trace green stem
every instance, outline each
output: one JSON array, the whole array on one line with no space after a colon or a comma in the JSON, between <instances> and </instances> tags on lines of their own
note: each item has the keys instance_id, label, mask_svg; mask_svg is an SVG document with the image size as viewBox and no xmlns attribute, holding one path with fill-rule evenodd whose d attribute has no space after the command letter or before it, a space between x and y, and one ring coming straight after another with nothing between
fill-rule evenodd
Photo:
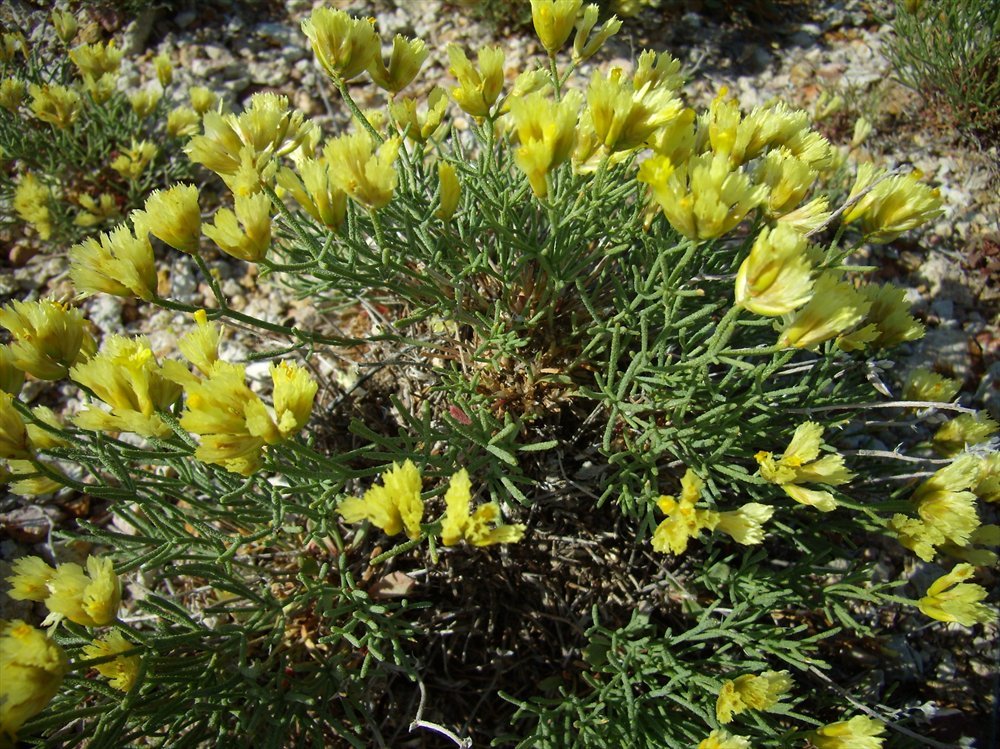
<instances>
[{"instance_id":1,"label":"green stem","mask_svg":"<svg viewBox=\"0 0 1000 749\"><path fill-rule=\"evenodd\" d=\"M558 71L555 54L550 53L549 58L550 68L556 102L561 101L561 89L562 83Z\"/></svg>"},{"instance_id":2,"label":"green stem","mask_svg":"<svg viewBox=\"0 0 1000 749\"><path fill-rule=\"evenodd\" d=\"M355 346L370 342L370 340L354 338L327 336L282 325L253 317L224 306L216 309L205 309L208 319L213 320L225 318L240 322L248 325L293 338L299 341L314 344L337 346ZM198 311L201 307L182 303L156 296L152 301L158 306L176 311L191 313Z\"/></svg>"},{"instance_id":3,"label":"green stem","mask_svg":"<svg viewBox=\"0 0 1000 749\"><path fill-rule=\"evenodd\" d=\"M372 567L379 565L390 559L407 552L420 545L425 539L425 534L422 533L421 535L395 547L373 558L369 562L369 566Z\"/></svg>"},{"instance_id":4,"label":"green stem","mask_svg":"<svg viewBox=\"0 0 1000 749\"><path fill-rule=\"evenodd\" d=\"M263 184L263 188L279 212L302 242L306 244L313 256L313 261L318 261L323 252L322 248L314 238L308 235L299 222L287 207L270 185ZM302 264L307 268L310 264Z\"/></svg>"},{"instance_id":5,"label":"green stem","mask_svg":"<svg viewBox=\"0 0 1000 749\"><path fill-rule=\"evenodd\" d=\"M364 114L350 94L345 81L338 76L333 78L334 83L341 95L345 103L355 119L363 126L378 144L382 144L385 140L378 132Z\"/></svg>"}]
</instances>

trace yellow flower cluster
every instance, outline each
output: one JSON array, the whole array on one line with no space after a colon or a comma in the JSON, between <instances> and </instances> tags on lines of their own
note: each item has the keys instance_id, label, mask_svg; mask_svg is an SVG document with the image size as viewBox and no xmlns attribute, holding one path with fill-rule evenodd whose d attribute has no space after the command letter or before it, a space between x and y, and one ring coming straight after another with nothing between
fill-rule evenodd
<instances>
[{"instance_id":1,"label":"yellow flower cluster","mask_svg":"<svg viewBox=\"0 0 1000 749\"><path fill-rule=\"evenodd\" d=\"M972 540L972 535L981 524L975 504L976 496L971 490L979 480L980 461L976 456L966 454L960 457L922 483L912 495L911 500L916 517L900 513L895 513L888 523L888 529L897 536L901 544L915 553L925 561L931 561L939 547L949 544L962 548L969 546Z\"/></svg>"},{"instance_id":2,"label":"yellow flower cluster","mask_svg":"<svg viewBox=\"0 0 1000 749\"><path fill-rule=\"evenodd\" d=\"M829 512L836 508L837 502L829 491L807 487L803 484L823 484L835 486L849 482L855 476L845 468L843 456L835 452L819 457L823 426L813 422L805 422L797 427L789 444L780 458L775 459L770 452L761 451L756 454L760 475L765 481L779 485L788 496L802 504L812 506L823 512Z\"/></svg>"},{"instance_id":3,"label":"yellow flower cluster","mask_svg":"<svg viewBox=\"0 0 1000 749\"><path fill-rule=\"evenodd\" d=\"M319 132L312 124L306 122L301 112L289 110L288 98L271 93L258 93L251 97L248 107L240 114L224 115L208 110L203 117L203 134L192 137L185 149L191 161L201 164L220 176L234 194L247 196L261 191L263 186L271 183L277 168L276 158L290 153L306 143L314 145Z\"/></svg>"},{"instance_id":4,"label":"yellow flower cluster","mask_svg":"<svg viewBox=\"0 0 1000 749\"><path fill-rule=\"evenodd\" d=\"M411 460L406 460L402 465L395 463L381 477L383 483L371 485L362 498L350 497L342 500L337 511L346 522L355 523L367 520L390 536L405 531L410 539L420 538L424 506L421 496L422 480L419 470ZM518 524L504 524L500 522L500 509L495 503L487 503L471 511L472 492L470 479L466 470L462 469L451 477L445 497L446 511L441 522L441 539L445 546L452 546L464 541L474 546L488 546L501 543L515 543L523 537L525 526Z\"/></svg>"},{"instance_id":5,"label":"yellow flower cluster","mask_svg":"<svg viewBox=\"0 0 1000 749\"><path fill-rule=\"evenodd\" d=\"M963 582L974 575L974 567L970 564L963 563L956 565L951 572L939 578L931 584L926 593L918 602L918 608L926 615L939 621L959 623L964 626L971 626L976 623L989 623L996 620L997 613L982 602L989 593L981 586Z\"/></svg>"},{"instance_id":6,"label":"yellow flower cluster","mask_svg":"<svg viewBox=\"0 0 1000 749\"><path fill-rule=\"evenodd\" d=\"M751 746L749 740L745 737L731 734L727 731L723 729L715 729L704 739L698 745L698 749L750 749Z\"/></svg>"},{"instance_id":7,"label":"yellow flower cluster","mask_svg":"<svg viewBox=\"0 0 1000 749\"><path fill-rule=\"evenodd\" d=\"M246 385L245 366L224 362L218 358L219 329L208 321L204 312L196 313L197 328L182 339L179 349L198 372L194 374L177 361L164 362L163 374L184 388L185 408L179 425L201 438L194 457L204 462L219 465L232 472L249 475L261 466L266 445L277 445L296 434L308 422L318 385L303 367L287 362L271 365L270 370L273 386L273 411Z\"/></svg>"},{"instance_id":8,"label":"yellow flower cluster","mask_svg":"<svg viewBox=\"0 0 1000 749\"><path fill-rule=\"evenodd\" d=\"M978 412L974 414L961 414L942 425L935 433L932 439L933 446L941 454L947 456L954 456L965 450L969 446L978 445L987 441L1000 429L1000 425L984 412Z\"/></svg>"},{"instance_id":9,"label":"yellow flower cluster","mask_svg":"<svg viewBox=\"0 0 1000 749\"><path fill-rule=\"evenodd\" d=\"M42 240L48 240L52 232L51 214L49 207L49 203L52 198L51 192L32 172L27 172L22 176L15 190L13 202L13 208L19 216L36 230Z\"/></svg>"},{"instance_id":10,"label":"yellow flower cluster","mask_svg":"<svg viewBox=\"0 0 1000 749\"><path fill-rule=\"evenodd\" d=\"M68 660L62 648L42 631L21 620L0 620L0 673L4 674L0 681L0 745L15 746L17 732L30 718L42 711L55 695L68 669Z\"/></svg>"},{"instance_id":11,"label":"yellow flower cluster","mask_svg":"<svg viewBox=\"0 0 1000 749\"><path fill-rule=\"evenodd\" d=\"M719 722L724 724L732 721L735 716L747 710L768 711L792 688L792 681L787 671L769 671L758 675L748 674L723 683L716 704L716 715Z\"/></svg>"},{"instance_id":12,"label":"yellow flower cluster","mask_svg":"<svg viewBox=\"0 0 1000 749\"><path fill-rule=\"evenodd\" d=\"M16 300L0 309L0 326L9 331L13 339L9 345L10 355L15 366L41 380L57 380L66 377L71 367L92 355L97 346L89 332L81 311L73 309L52 300L41 300L34 302L22 302Z\"/></svg>"},{"instance_id":13,"label":"yellow flower cluster","mask_svg":"<svg viewBox=\"0 0 1000 749\"><path fill-rule=\"evenodd\" d=\"M28 556L18 559L13 566L13 574L6 579L12 587L8 595L14 600L44 602L50 613L43 624L54 624L66 619L76 624L88 627L99 627L108 625L116 620L121 597L121 585L110 560L90 555L86 561L86 569L75 563L65 563L53 568L37 557Z\"/></svg>"},{"instance_id":14,"label":"yellow flower cluster","mask_svg":"<svg viewBox=\"0 0 1000 749\"><path fill-rule=\"evenodd\" d=\"M172 434L170 427L162 420L160 413L165 412L175 403L181 392L180 386L166 378L145 337L132 339L111 334L105 341L99 353L87 361L73 367L69 376L108 406L108 410L91 407L81 411L73 421L82 429L109 432L130 432L146 437L166 437Z\"/></svg>"},{"instance_id":15,"label":"yellow flower cluster","mask_svg":"<svg viewBox=\"0 0 1000 749\"><path fill-rule=\"evenodd\" d=\"M112 687L123 692L131 690L138 676L141 660L138 654L123 655L136 650L136 646L130 642L118 631L114 630L104 637L96 640L91 644L83 647L82 654L86 659L103 660L93 666L99 673L107 678Z\"/></svg>"},{"instance_id":16,"label":"yellow flower cluster","mask_svg":"<svg viewBox=\"0 0 1000 749\"><path fill-rule=\"evenodd\" d=\"M690 540L699 536L703 530L718 530L728 535L741 545L755 545L761 543L764 537L763 525L773 516L774 508L758 503L747 503L736 510L722 512L697 508L696 504L700 499L705 484L691 469L687 469L681 480L681 494L679 498L668 495L659 496L657 507L667 516L655 529L652 539L653 550L679 555L685 552Z\"/></svg>"},{"instance_id":17,"label":"yellow flower cluster","mask_svg":"<svg viewBox=\"0 0 1000 749\"><path fill-rule=\"evenodd\" d=\"M848 720L835 722L824 726L808 734L809 742L817 749L881 749L884 740L881 736L885 731L885 726L881 723L866 716L853 716Z\"/></svg>"}]
</instances>

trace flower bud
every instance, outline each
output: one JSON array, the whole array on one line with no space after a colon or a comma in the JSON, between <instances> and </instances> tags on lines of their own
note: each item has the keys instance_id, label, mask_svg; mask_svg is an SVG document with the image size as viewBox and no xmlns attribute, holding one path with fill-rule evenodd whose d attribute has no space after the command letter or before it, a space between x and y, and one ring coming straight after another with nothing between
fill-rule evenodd
<instances>
[{"instance_id":1,"label":"flower bud","mask_svg":"<svg viewBox=\"0 0 1000 749\"><path fill-rule=\"evenodd\" d=\"M534 28L543 46L550 56L554 56L562 48L572 31L582 4L582 0L531 0L531 11Z\"/></svg>"}]
</instances>

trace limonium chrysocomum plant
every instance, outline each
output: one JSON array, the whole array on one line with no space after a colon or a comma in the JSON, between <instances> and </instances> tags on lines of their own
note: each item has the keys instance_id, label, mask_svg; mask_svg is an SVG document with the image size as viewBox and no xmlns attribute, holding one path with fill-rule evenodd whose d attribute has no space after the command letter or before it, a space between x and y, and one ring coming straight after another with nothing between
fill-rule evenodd
<instances>
[{"instance_id":1,"label":"limonium chrysocomum plant","mask_svg":"<svg viewBox=\"0 0 1000 749\"><path fill-rule=\"evenodd\" d=\"M92 339L80 314L49 300L10 306L0 316L12 342L2 349L1 449L13 492L85 496L108 510L70 533L97 548L86 568L61 559L23 558L8 579L14 596L49 608L46 633L14 621L2 635L34 642L38 666L17 666L18 712L2 713L5 734L53 744L69 729L92 745L390 746L422 733L457 745L695 747L881 747L898 735L919 735L902 702L851 695L837 653L888 637L883 609L922 626L992 626L993 610L976 570L996 561L997 527L984 522L983 504L997 501L996 425L955 402L957 390L928 370L898 384L884 372L894 350L924 333L901 292L852 261L863 245L889 241L941 212L938 194L914 175L851 167L801 112L779 102L747 112L723 89L702 112L684 102L682 66L667 53L642 52L631 74L615 67L576 74L618 26L577 2L537 0L531 6L546 55L527 70L510 71L502 47L444 50L451 75L422 98L406 95L430 52L417 39L383 39L370 21L321 7L302 25L324 72L355 119L344 132L325 132L276 93L255 94L238 113L206 112L185 150L225 198L211 216L200 184L186 181L155 193L116 227L71 248L71 276L80 295L113 294L176 313L177 346L156 349L142 336ZM254 265L276 288L309 301L319 315L310 327L254 317L227 299L213 264L222 253ZM192 255L213 297L201 308L176 298L155 274L154 247ZM942 566L932 580L872 579L872 549ZM62 413L29 404L24 379L71 382L83 405ZM385 110L363 112L351 94L367 78L390 95ZM250 357L225 344L236 328L262 334ZM906 414L928 433L920 444L885 414ZM858 174L847 198L827 183L846 169Z\"/></svg>"},{"instance_id":2,"label":"limonium chrysocomum plant","mask_svg":"<svg viewBox=\"0 0 1000 749\"><path fill-rule=\"evenodd\" d=\"M200 113L214 107L216 98L207 88L195 87L186 96L175 90L172 65L167 55L156 55L150 77L138 88L123 90L124 50L113 41L95 38L96 24L86 24L68 10L53 8L47 23L35 28L29 43L21 31L3 28L3 51L0 55L0 151L0 205L4 206L0 227L56 250L120 221L156 187L163 187L186 176L192 169L180 150L185 138L199 127Z\"/></svg>"}]
</instances>

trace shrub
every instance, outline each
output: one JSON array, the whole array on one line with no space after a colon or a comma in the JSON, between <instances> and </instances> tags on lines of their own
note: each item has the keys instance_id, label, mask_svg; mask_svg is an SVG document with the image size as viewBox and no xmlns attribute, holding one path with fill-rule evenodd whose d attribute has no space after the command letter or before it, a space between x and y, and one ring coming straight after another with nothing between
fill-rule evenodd
<instances>
[{"instance_id":1,"label":"shrub","mask_svg":"<svg viewBox=\"0 0 1000 749\"><path fill-rule=\"evenodd\" d=\"M959 126L982 139L986 145L995 144L1000 133L1000 7L995 3L978 0L914 0L897 4L892 35L886 49L886 54L901 82L927 98L931 104L946 107Z\"/></svg>"},{"instance_id":2,"label":"shrub","mask_svg":"<svg viewBox=\"0 0 1000 749\"><path fill-rule=\"evenodd\" d=\"M54 10L47 34L35 34L31 46L19 32L4 32L0 66L0 147L3 151L4 168L0 171L0 204L5 205L3 227L35 234L42 243L60 249L117 221L140 204L153 188L163 187L190 174L190 166L181 153L183 140L199 122L198 114L187 105L171 109L165 90L171 86L172 70L166 57L155 58L158 79L129 94L118 89L118 77L123 54L112 41L73 44L81 35L75 15Z\"/></svg>"},{"instance_id":3,"label":"shrub","mask_svg":"<svg viewBox=\"0 0 1000 749\"><path fill-rule=\"evenodd\" d=\"M57 649L46 650L51 668L18 671L24 709L3 717L3 730L46 745L72 738L96 747L138 743L269 746L392 745L408 730L522 746L786 746L808 739L818 746L879 745L892 712L857 713L840 695L811 688L816 673L833 684L831 653L885 633L878 609L912 607L935 619L972 625L992 618L972 565L994 561L990 526L980 527L975 491L992 498L995 461L964 450L954 461L934 458L925 444L890 452L876 446L870 410L921 408L917 419L935 423L937 410L969 411L953 403L887 400L872 392L877 368L893 348L923 334L898 289L863 282L868 269L846 262L861 243L888 241L940 212L936 192L913 176L860 168L848 199L835 211L824 194L823 175L840 168L841 155L809 127L809 116L778 103L744 114L724 90L702 114L683 105L681 66L667 54L642 53L634 74L596 71L582 92L571 72L617 28L597 25L597 9L562 3L534 19L549 58L508 85L502 49L448 50L456 85L419 101L396 95L385 112L362 113L347 83L364 72L398 92L417 75L428 50L399 36L387 66L370 23L321 8L302 25L323 67L355 118L355 130L327 138L279 95L258 93L240 114L206 113L186 152L225 184L232 202L203 223L197 188L182 184L157 194L114 231L73 247L71 273L80 292L136 296L187 320L178 351L154 352L143 337L109 336L98 349L80 314L53 302L17 303L0 314L13 342L3 350L0 451L16 493L78 492L107 508L109 522L85 521L65 536L91 545L87 566L23 558L9 577L12 597L45 605ZM233 308L223 293L203 236L344 323L304 329ZM893 593L904 581L873 582L869 549L884 535L929 560L967 559L912 600ZM155 284L153 241L192 254L215 298L205 309L181 303ZM76 383L85 404L74 414L29 407L18 395L24 377ZM227 324L258 330L268 341L250 359L271 362L266 384L219 354ZM338 389L318 375L330 350L352 366L338 372ZM449 96L469 119L464 132L448 117ZM0 638L4 660L18 658L14 641ZM10 629L44 644L28 623ZM988 438L990 424L977 420L976 441Z\"/></svg>"}]
</instances>

